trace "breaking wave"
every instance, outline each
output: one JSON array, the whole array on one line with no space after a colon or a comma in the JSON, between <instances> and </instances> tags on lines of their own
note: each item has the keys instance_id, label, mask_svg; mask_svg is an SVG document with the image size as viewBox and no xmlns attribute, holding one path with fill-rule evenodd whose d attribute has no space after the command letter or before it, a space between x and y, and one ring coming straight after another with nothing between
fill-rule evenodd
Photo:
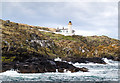
<instances>
[{"instance_id":1,"label":"breaking wave","mask_svg":"<svg viewBox=\"0 0 120 83\"><path fill-rule=\"evenodd\" d=\"M56 72L48 73L31 73L33 74L29 73L30 74L17 73L17 71L11 70L1 73L0 74L0 80L5 81L118 81L118 64L119 62L106 59L107 58L103 58L103 60L108 64L104 64L90 63L86 63L88 64L82 63L74 63L76 64L70 63L77 67L85 67L89 69L89 72L84 72L78 71L80 72L71 73L70 71L66 71L63 73L61 73L56 70ZM57 62L57 60L59 61L60 59L56 59Z\"/></svg>"}]
</instances>

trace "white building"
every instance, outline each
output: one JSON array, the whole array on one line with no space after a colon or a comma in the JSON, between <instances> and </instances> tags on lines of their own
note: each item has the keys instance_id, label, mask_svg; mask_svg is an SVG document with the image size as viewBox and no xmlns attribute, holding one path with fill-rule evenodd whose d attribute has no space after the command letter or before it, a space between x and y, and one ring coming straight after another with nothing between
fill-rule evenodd
<instances>
[{"instance_id":1,"label":"white building","mask_svg":"<svg viewBox=\"0 0 120 83\"><path fill-rule=\"evenodd\" d=\"M69 21L68 26L68 28L64 28L64 27L61 29L57 28L56 33L62 34L68 36L70 36L75 35L75 31L73 30L72 29L72 23L73 22Z\"/></svg>"}]
</instances>

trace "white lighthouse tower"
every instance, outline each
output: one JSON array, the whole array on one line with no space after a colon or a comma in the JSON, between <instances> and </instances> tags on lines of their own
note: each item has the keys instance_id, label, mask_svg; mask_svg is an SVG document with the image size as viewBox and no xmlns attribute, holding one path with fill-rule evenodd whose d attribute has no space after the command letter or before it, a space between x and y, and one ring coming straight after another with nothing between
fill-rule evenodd
<instances>
[{"instance_id":1,"label":"white lighthouse tower","mask_svg":"<svg viewBox=\"0 0 120 83\"><path fill-rule=\"evenodd\" d=\"M70 36L75 35L75 30L72 30L72 22L70 21L69 20L68 27L64 28L64 27L61 29L57 28L56 32L54 33L61 34L62 34L66 36Z\"/></svg>"},{"instance_id":2,"label":"white lighthouse tower","mask_svg":"<svg viewBox=\"0 0 120 83\"><path fill-rule=\"evenodd\" d=\"M71 21L69 21L68 26L68 34L72 34L72 25Z\"/></svg>"}]
</instances>

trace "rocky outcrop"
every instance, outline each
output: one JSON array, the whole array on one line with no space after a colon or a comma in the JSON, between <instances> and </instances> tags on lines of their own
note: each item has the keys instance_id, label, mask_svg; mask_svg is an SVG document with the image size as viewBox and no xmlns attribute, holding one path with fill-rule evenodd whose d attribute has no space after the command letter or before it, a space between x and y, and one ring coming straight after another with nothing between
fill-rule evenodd
<instances>
[{"instance_id":1,"label":"rocky outcrop","mask_svg":"<svg viewBox=\"0 0 120 83\"><path fill-rule=\"evenodd\" d=\"M66 71L76 72L80 71L87 72L89 70L87 68L81 67L83 68L78 68L74 66L73 65L66 62L62 62L56 61L56 65L58 66L58 70L59 72L63 72L64 69L66 69Z\"/></svg>"},{"instance_id":2,"label":"rocky outcrop","mask_svg":"<svg viewBox=\"0 0 120 83\"><path fill-rule=\"evenodd\" d=\"M64 72L64 70L74 72L82 71L84 72L88 72L88 69L86 68L78 68L76 67L71 64L65 62L53 61L52 59L48 59L44 57L32 57L28 59L25 59L27 60L21 62L17 59L16 61L16 58L13 62L9 63L3 63L3 72L11 69L17 70L19 73L39 73L52 72L56 72L57 69L58 71L59 72Z\"/></svg>"},{"instance_id":3,"label":"rocky outcrop","mask_svg":"<svg viewBox=\"0 0 120 83\"><path fill-rule=\"evenodd\" d=\"M77 58L73 57L68 57L70 58L66 58L63 60L70 61L73 63L77 63L75 62L82 63L89 63L89 62L102 64L106 64L104 60L103 59L98 57L87 58L83 58L75 57Z\"/></svg>"},{"instance_id":4,"label":"rocky outcrop","mask_svg":"<svg viewBox=\"0 0 120 83\"><path fill-rule=\"evenodd\" d=\"M3 67L3 71L10 70L11 68L18 69L20 73L21 72L55 72L56 70L56 68L59 72L63 72L64 70L73 72L81 70L83 71L87 71L87 69L85 68L76 68L72 65L64 62L58 62L51 59L53 59L59 57L60 57L64 60L70 62L68 61L75 63L77 62L82 63L86 63L90 62L104 64L106 63L102 60L102 58L106 58L118 61L120 61L119 54L120 56L120 49L119 51L120 45L120 40L110 38L106 36L87 36L87 37L76 35L70 36L66 36L58 34L52 33L52 32L49 28L26 25L26 24L15 23L8 20L6 21L0 19L0 20L2 23L0 24L2 31L2 57ZM44 31L44 30L48 30L49 31Z\"/></svg>"}]
</instances>

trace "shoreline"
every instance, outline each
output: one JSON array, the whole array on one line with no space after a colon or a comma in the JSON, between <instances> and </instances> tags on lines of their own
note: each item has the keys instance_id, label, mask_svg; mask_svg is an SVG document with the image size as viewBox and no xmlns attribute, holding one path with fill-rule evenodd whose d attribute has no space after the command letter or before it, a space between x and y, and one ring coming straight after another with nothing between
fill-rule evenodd
<instances>
[{"instance_id":1,"label":"shoreline","mask_svg":"<svg viewBox=\"0 0 120 83\"><path fill-rule=\"evenodd\" d=\"M41 73L52 72L56 72L56 68L58 71L59 72L64 73L64 70L74 72L82 71L83 72L89 72L89 69L84 67L79 68L74 66L75 63L80 63L78 64L82 63L86 63L84 64L90 63L97 64L95 63L100 64L108 64L102 59L104 58L93 57L95 58L83 58L73 59L73 61L68 61L60 60L62 61L56 60L55 62L55 60L44 57L33 57L29 58L23 61L22 62L17 59L16 58L13 62L9 63L2 63L3 68L2 71L3 72L7 71L8 70L15 69L13 70L18 70L20 74L21 73ZM68 62L74 63L72 65Z\"/></svg>"}]
</instances>

